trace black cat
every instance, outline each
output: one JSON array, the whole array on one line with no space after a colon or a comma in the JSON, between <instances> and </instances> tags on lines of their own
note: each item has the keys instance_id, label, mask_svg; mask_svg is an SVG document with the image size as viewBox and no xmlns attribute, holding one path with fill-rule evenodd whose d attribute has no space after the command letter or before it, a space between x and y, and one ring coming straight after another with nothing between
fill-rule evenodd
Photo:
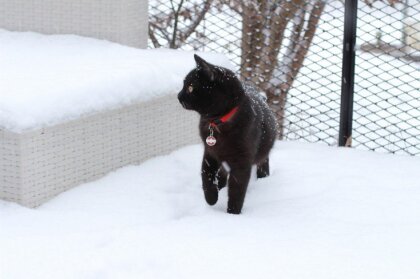
<instances>
[{"instance_id":1,"label":"black cat","mask_svg":"<svg viewBox=\"0 0 420 279\"><path fill-rule=\"evenodd\" d=\"M257 178L269 176L269 160L268 156L276 138L277 128L275 117L269 108L264 99L252 86L242 84L232 71L211 64L195 54L194 56L197 66L185 78L183 87L178 96L179 101L185 109L197 111L201 116L199 125L200 135L204 143L205 148L202 166L202 181L205 198L208 204L213 205L218 201L218 191L225 186L228 179L228 213L240 214L242 209L247 188L251 174L252 165L257 164Z\"/></svg>"}]
</instances>

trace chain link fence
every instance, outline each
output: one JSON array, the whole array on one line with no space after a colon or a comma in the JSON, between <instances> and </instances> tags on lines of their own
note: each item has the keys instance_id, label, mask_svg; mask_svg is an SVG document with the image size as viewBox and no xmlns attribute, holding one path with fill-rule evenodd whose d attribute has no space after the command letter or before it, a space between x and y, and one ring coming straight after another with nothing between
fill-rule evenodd
<instances>
[{"instance_id":1,"label":"chain link fence","mask_svg":"<svg viewBox=\"0 0 420 279\"><path fill-rule=\"evenodd\" d=\"M353 137L355 147L366 149L405 154L420 155L420 0L404 0L392 6L382 2L376 2L371 5L362 4L358 12L358 25L357 36L358 48L356 60Z\"/></svg>"},{"instance_id":2,"label":"chain link fence","mask_svg":"<svg viewBox=\"0 0 420 279\"><path fill-rule=\"evenodd\" d=\"M280 123L280 137L284 139L326 143L330 145L337 145L340 114L340 100L342 77L344 17L344 0L286 0L282 1L192 0L149 0L149 46L178 48L189 50L223 52L234 64L238 74L243 80L252 82L268 95L268 100ZM353 122L352 144L355 148L420 156L420 0L360 0L358 10Z\"/></svg>"}]
</instances>

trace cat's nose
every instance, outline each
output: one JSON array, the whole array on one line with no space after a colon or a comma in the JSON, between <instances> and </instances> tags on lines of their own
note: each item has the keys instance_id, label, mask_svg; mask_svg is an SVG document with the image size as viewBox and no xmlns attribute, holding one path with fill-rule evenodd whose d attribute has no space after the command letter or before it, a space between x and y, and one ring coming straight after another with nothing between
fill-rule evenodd
<instances>
[{"instance_id":1,"label":"cat's nose","mask_svg":"<svg viewBox=\"0 0 420 279\"><path fill-rule=\"evenodd\" d=\"M178 92L178 99L181 105L185 108L186 108L186 107L185 103L183 99L183 95L181 91L179 94Z\"/></svg>"}]
</instances>

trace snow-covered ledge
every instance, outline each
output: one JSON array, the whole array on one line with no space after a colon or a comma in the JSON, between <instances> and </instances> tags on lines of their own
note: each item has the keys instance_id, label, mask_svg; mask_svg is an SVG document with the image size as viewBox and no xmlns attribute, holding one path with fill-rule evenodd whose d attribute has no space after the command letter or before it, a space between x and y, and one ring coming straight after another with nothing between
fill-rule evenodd
<instances>
[{"instance_id":1,"label":"snow-covered ledge","mask_svg":"<svg viewBox=\"0 0 420 279\"><path fill-rule=\"evenodd\" d=\"M139 163L153 156L164 154L181 146L198 142L198 118L196 114L182 109L176 98L176 93L180 90L185 74L195 66L192 52L169 50L143 50L126 47L117 44L74 36L11 32L0 30L0 131L0 198L34 208L59 193L82 183L96 179L113 170L126 165ZM224 56L215 54L201 54L215 64L232 67Z\"/></svg>"},{"instance_id":2,"label":"snow-covered ledge","mask_svg":"<svg viewBox=\"0 0 420 279\"><path fill-rule=\"evenodd\" d=\"M148 0L38 0L34 1L22 0L0 0L0 28L4 28L12 31L33 31L48 34L73 34L107 40L134 47L147 48L148 28Z\"/></svg>"}]
</instances>

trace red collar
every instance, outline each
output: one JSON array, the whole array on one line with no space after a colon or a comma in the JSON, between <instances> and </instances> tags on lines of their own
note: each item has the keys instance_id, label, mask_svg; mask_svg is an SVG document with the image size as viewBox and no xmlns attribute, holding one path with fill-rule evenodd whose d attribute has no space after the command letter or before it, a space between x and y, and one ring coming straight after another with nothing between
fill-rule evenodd
<instances>
[{"instance_id":1,"label":"red collar","mask_svg":"<svg viewBox=\"0 0 420 279\"><path fill-rule=\"evenodd\" d=\"M238 106L236 106L229 112L225 115L220 118L218 118L210 122L210 126L212 127L216 127L218 125L222 123L224 123L230 120L234 115L237 111L238 110Z\"/></svg>"}]
</instances>

